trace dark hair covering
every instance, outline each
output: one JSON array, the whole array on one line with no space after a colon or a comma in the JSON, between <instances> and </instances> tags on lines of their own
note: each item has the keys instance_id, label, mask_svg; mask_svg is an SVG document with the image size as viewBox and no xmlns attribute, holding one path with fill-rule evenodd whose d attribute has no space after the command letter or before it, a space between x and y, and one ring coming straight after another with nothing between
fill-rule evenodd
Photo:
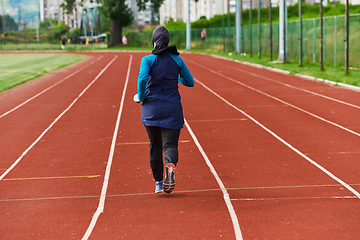
<instances>
[{"instance_id":1,"label":"dark hair covering","mask_svg":"<svg viewBox=\"0 0 360 240\"><path fill-rule=\"evenodd\" d=\"M152 34L152 40L154 48L157 49L165 48L168 46L169 42L169 34L168 30L164 27L162 26L156 27Z\"/></svg>"},{"instance_id":2,"label":"dark hair covering","mask_svg":"<svg viewBox=\"0 0 360 240\"><path fill-rule=\"evenodd\" d=\"M152 34L152 41L154 48L155 49L151 52L156 55L157 55L165 51L178 55L180 54L178 53L175 45L172 45L168 47L169 41L169 34L168 30L164 27L162 26L158 26L160 27L155 28Z\"/></svg>"}]
</instances>

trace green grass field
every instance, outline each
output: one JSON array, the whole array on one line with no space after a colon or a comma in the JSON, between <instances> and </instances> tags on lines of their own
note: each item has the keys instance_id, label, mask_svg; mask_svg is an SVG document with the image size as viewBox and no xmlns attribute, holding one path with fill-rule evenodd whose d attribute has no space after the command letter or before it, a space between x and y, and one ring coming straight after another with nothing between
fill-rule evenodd
<instances>
[{"instance_id":1,"label":"green grass field","mask_svg":"<svg viewBox=\"0 0 360 240\"><path fill-rule=\"evenodd\" d=\"M82 55L68 54L8 54L2 53L0 56L0 92L4 91L28 81L41 76L49 72L66 66L79 61L87 57Z\"/></svg>"},{"instance_id":2,"label":"green grass field","mask_svg":"<svg viewBox=\"0 0 360 240\"><path fill-rule=\"evenodd\" d=\"M299 68L299 64L298 60L293 59L286 63L277 63L273 62L277 59L277 55L273 57L273 61L271 63L269 56L264 55L259 59L258 55L254 54L252 58L248 55L243 56L243 55L233 53L231 56L226 52L219 51L199 50L189 50L191 51L183 50L186 52L202 53L220 56L231 59L246 62L254 63L265 66L284 70L288 71L292 74L300 74L328 80L335 82L344 83L360 87L360 70L356 70L352 69L349 70L349 75L345 75L345 71L344 67L335 67L332 65L325 65L325 71L320 71L320 67L319 63L315 63L304 60L303 62L303 66ZM139 51L139 50L147 52L150 54L153 48L137 48L125 46L127 47L123 47L111 48L112 50L135 51Z\"/></svg>"},{"instance_id":3,"label":"green grass field","mask_svg":"<svg viewBox=\"0 0 360 240\"><path fill-rule=\"evenodd\" d=\"M271 63L269 56L263 56L260 60L257 54L254 54L252 58L248 55L232 54L230 57L228 53L221 52L207 51L194 50L191 52L202 52L207 54L211 54L245 62L249 62L258 64L269 67L285 70L290 72L290 74L300 74L328 80L335 82L344 83L356 86L360 86L360 71L351 69L349 71L349 75L345 75L345 71L344 67L335 67L332 65L325 65L325 71L320 71L320 67L319 63L315 63L307 61L304 61L302 67L299 67L299 62L293 59L288 63L275 63L274 61L278 57L274 57Z\"/></svg>"},{"instance_id":4,"label":"green grass field","mask_svg":"<svg viewBox=\"0 0 360 240\"><path fill-rule=\"evenodd\" d=\"M81 60L85 58L85 56L72 54L6 54L4 53L0 55L0 92L1 92L28 81L43 75L49 72L71 64ZM260 60L256 54L251 59L248 55L244 56L237 54L232 54L230 57L227 53L221 52L193 50L190 52L202 52L208 54L212 54L228 58L240 60L240 61L256 63L261 65L290 71L291 74L301 74L329 80L331 81L344 83L356 86L360 86L360 70L350 70L350 74L346 76L344 67L325 66L325 71L320 71L319 63L304 62L303 67L299 67L299 62L281 63L276 63L270 62L269 56L263 56ZM123 47L119 48L114 48L110 50L140 51L139 50L151 53L152 48L140 48Z\"/></svg>"},{"instance_id":5,"label":"green grass field","mask_svg":"<svg viewBox=\"0 0 360 240\"><path fill-rule=\"evenodd\" d=\"M28 50L61 50L61 44L59 43L50 43L46 42L32 43L25 43L21 42L23 43L12 43L0 44L0 50L3 51L9 51ZM101 49L105 49L107 48L107 44L102 42L103 43L92 43L88 45L84 44L66 44L65 46L65 50L68 51L88 50Z\"/></svg>"}]
</instances>

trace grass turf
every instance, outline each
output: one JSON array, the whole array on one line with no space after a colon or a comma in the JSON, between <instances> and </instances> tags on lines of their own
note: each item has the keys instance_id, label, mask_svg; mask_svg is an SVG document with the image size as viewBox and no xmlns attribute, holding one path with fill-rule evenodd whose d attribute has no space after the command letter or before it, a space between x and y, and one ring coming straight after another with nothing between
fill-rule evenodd
<instances>
[{"instance_id":1,"label":"grass turf","mask_svg":"<svg viewBox=\"0 0 360 240\"><path fill-rule=\"evenodd\" d=\"M301 68L299 65L298 59L291 59L288 63L276 62L277 56L273 56L273 61L270 61L270 57L265 55L259 58L255 52L251 58L248 54L246 55L235 54L229 55L228 52L217 51L201 50L188 50L178 49L187 52L202 53L219 56L231 59L245 62L254 63L264 66L285 70L290 72L290 74L300 74L310 76L321 79L325 80L329 80L335 82L343 83L351 85L360 87L360 69L350 69L348 75L345 75L345 68L340 66L324 65L325 71L320 71L320 64L316 63L310 62L306 60L303 61L303 65ZM150 54L153 48L139 48L124 46L107 49L106 50L139 51L144 51Z\"/></svg>"},{"instance_id":2,"label":"grass turf","mask_svg":"<svg viewBox=\"0 0 360 240\"><path fill-rule=\"evenodd\" d=\"M322 79L342 83L344 83L355 86L360 86L360 71L356 70L350 69L348 75L345 75L345 68L340 66L335 67L331 65L324 65L325 71L320 71L320 67L319 63L315 63L307 61L303 61L303 66L300 68L298 60L292 59L287 63L277 63L274 61L271 62L269 56L263 56L260 60L256 53L251 57L248 55L232 54L231 57L228 53L211 51L192 50L192 52L199 52L221 56L227 58L246 62L255 63L261 65L284 70L288 71L292 74L299 74L311 76ZM273 60L277 60L277 57L274 57Z\"/></svg>"},{"instance_id":3,"label":"grass turf","mask_svg":"<svg viewBox=\"0 0 360 240\"><path fill-rule=\"evenodd\" d=\"M0 92L2 92L16 86L41 76L49 72L66 66L86 58L87 57L82 55L68 54L9 54L3 53L0 57Z\"/></svg>"}]
</instances>

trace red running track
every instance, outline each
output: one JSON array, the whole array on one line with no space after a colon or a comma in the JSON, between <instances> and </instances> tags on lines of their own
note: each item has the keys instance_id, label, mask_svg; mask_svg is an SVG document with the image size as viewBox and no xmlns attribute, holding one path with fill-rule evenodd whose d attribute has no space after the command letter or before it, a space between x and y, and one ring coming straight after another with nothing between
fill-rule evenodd
<instances>
[{"instance_id":1,"label":"red running track","mask_svg":"<svg viewBox=\"0 0 360 240\"><path fill-rule=\"evenodd\" d=\"M168 195L155 195L148 159L148 141L145 130L140 121L140 106L132 101L141 59L147 53L99 52L85 54L89 57L81 62L59 70L0 94L0 239L252 239L359 239L360 177L357 173L360 169L360 93L302 79L200 54L181 54L196 80L194 88L180 87L186 123L180 138L180 159L177 169L175 192Z\"/></svg>"}]
</instances>

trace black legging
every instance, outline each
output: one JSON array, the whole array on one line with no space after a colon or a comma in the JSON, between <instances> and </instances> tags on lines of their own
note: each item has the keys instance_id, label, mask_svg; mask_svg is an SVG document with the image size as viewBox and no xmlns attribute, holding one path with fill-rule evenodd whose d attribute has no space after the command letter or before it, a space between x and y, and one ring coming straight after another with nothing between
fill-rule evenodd
<instances>
[{"instance_id":1,"label":"black legging","mask_svg":"<svg viewBox=\"0 0 360 240\"><path fill-rule=\"evenodd\" d=\"M178 161L178 144L180 133L180 129L169 129L151 126L145 126L150 142L150 164L153 174L155 181L162 181L163 179L164 166L163 161L163 150L165 155L165 164L172 163L176 166Z\"/></svg>"}]
</instances>

